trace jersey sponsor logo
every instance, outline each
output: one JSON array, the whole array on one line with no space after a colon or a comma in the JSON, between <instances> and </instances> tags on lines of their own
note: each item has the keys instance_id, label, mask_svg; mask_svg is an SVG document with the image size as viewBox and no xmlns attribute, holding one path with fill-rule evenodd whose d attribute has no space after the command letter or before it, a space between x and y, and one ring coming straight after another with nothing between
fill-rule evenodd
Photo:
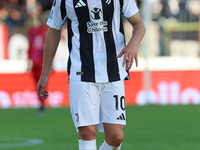
<instances>
[{"instance_id":1,"label":"jersey sponsor logo","mask_svg":"<svg viewBox=\"0 0 200 150\"><path fill-rule=\"evenodd\" d=\"M98 20L102 18L102 12L101 8L98 8L96 7L92 9L90 15L91 13L91 17L95 20Z\"/></svg>"},{"instance_id":2,"label":"jersey sponsor logo","mask_svg":"<svg viewBox=\"0 0 200 150\"><path fill-rule=\"evenodd\" d=\"M87 5L81 0L79 0L79 1L75 6L75 8L79 8Z\"/></svg>"},{"instance_id":3,"label":"jersey sponsor logo","mask_svg":"<svg viewBox=\"0 0 200 150\"><path fill-rule=\"evenodd\" d=\"M111 0L106 0L106 3L109 4L111 3Z\"/></svg>"},{"instance_id":4,"label":"jersey sponsor logo","mask_svg":"<svg viewBox=\"0 0 200 150\"><path fill-rule=\"evenodd\" d=\"M116 119L119 120L126 120L125 117L124 113L123 113Z\"/></svg>"},{"instance_id":5,"label":"jersey sponsor logo","mask_svg":"<svg viewBox=\"0 0 200 150\"><path fill-rule=\"evenodd\" d=\"M87 22L87 31L88 33L101 32L107 32L108 30L108 26L107 28L108 22L106 21L101 21L103 17L102 10L103 9L99 8L96 7L94 8L90 11L90 14L91 20L94 20L94 22L90 21Z\"/></svg>"}]
</instances>

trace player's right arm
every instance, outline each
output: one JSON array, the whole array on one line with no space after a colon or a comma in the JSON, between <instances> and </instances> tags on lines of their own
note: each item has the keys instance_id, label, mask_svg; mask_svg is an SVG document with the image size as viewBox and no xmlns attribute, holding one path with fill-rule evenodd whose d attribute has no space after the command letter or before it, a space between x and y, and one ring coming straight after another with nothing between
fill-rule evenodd
<instances>
[{"instance_id":1,"label":"player's right arm","mask_svg":"<svg viewBox=\"0 0 200 150\"><path fill-rule=\"evenodd\" d=\"M48 30L45 41L44 50L43 62L42 67L41 75L37 85L37 95L42 99L46 99L48 97L48 93L45 89L45 88L47 84L49 73L53 60L54 57L59 43L61 34L61 30L57 30L50 27Z\"/></svg>"},{"instance_id":2,"label":"player's right arm","mask_svg":"<svg viewBox=\"0 0 200 150\"><path fill-rule=\"evenodd\" d=\"M46 99L48 97L48 93L45 89L45 88L47 84L49 73L52 63L54 57L58 46L59 40L60 42L61 31L65 22L66 16L67 18L65 6L61 2L61 0L54 0L50 14L50 15L47 21L47 25L49 26L49 29L46 36L44 48L44 52L42 69L40 78L37 85L37 92L38 96L42 99Z\"/></svg>"}]
</instances>

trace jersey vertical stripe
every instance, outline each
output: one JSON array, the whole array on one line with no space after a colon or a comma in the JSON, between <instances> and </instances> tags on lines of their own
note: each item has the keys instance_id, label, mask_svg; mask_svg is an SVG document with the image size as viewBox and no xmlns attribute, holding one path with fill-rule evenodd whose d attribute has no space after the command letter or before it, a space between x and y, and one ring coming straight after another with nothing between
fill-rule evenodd
<instances>
[{"instance_id":1,"label":"jersey vertical stripe","mask_svg":"<svg viewBox=\"0 0 200 150\"><path fill-rule=\"evenodd\" d=\"M54 0L53 5L54 7L56 4L56 0Z\"/></svg>"},{"instance_id":2,"label":"jersey vertical stripe","mask_svg":"<svg viewBox=\"0 0 200 150\"><path fill-rule=\"evenodd\" d=\"M124 0L119 0L120 4L120 15L121 13L120 18L120 32L124 35L123 21L122 18L122 13ZM124 40L125 42L125 37Z\"/></svg>"},{"instance_id":3,"label":"jersey vertical stripe","mask_svg":"<svg viewBox=\"0 0 200 150\"><path fill-rule=\"evenodd\" d=\"M61 16L63 21L66 16L67 12L66 11L65 0L62 0L61 3L60 7L61 11Z\"/></svg>"},{"instance_id":4,"label":"jersey vertical stripe","mask_svg":"<svg viewBox=\"0 0 200 150\"><path fill-rule=\"evenodd\" d=\"M92 34L88 33L87 30L87 22L91 21L90 20L90 16L89 12L88 5L86 6L75 8L75 7L79 1L80 0L74 0L73 2L74 8L78 21L79 25L78 26L80 37L80 55L82 64L81 69L81 81L95 82L95 74L94 67L93 50L93 39ZM81 0L86 4L87 4L87 0Z\"/></svg>"},{"instance_id":5,"label":"jersey vertical stripe","mask_svg":"<svg viewBox=\"0 0 200 150\"><path fill-rule=\"evenodd\" d=\"M103 14L103 19L108 21L108 32L104 32L104 37L106 46L107 56L107 70L109 81L110 82L120 80L118 64L116 56L116 49L114 41L112 26L112 22L114 10L114 5L113 0L111 2L109 5L106 4L104 0L102 0Z\"/></svg>"},{"instance_id":6,"label":"jersey vertical stripe","mask_svg":"<svg viewBox=\"0 0 200 150\"><path fill-rule=\"evenodd\" d=\"M68 32L68 44L69 54L70 54L72 50L72 42L73 32L71 26L71 20L69 19L67 20ZM71 62L71 60L70 55L69 56L67 66L67 71L69 76L70 76Z\"/></svg>"},{"instance_id":7,"label":"jersey vertical stripe","mask_svg":"<svg viewBox=\"0 0 200 150\"><path fill-rule=\"evenodd\" d=\"M123 7L124 0L119 0L120 4L120 10L122 13Z\"/></svg>"},{"instance_id":8,"label":"jersey vertical stripe","mask_svg":"<svg viewBox=\"0 0 200 150\"><path fill-rule=\"evenodd\" d=\"M122 16L120 14L120 31L124 36L124 30L123 25ZM124 37L124 41L125 43L125 39Z\"/></svg>"},{"instance_id":9,"label":"jersey vertical stripe","mask_svg":"<svg viewBox=\"0 0 200 150\"><path fill-rule=\"evenodd\" d=\"M101 30L106 28L107 29L106 23L104 23L108 21L103 20L102 4L101 0L99 0L95 1L95 5L93 4L94 2L94 0L87 0L88 4L89 4L88 7L90 11L90 22L87 23L88 29L88 33L89 31L91 35L92 33L93 39L93 54L94 58L95 76L95 81L98 82L108 82L107 65L107 59L106 46L104 40L104 32L97 30ZM104 73L101 72L103 71Z\"/></svg>"}]
</instances>

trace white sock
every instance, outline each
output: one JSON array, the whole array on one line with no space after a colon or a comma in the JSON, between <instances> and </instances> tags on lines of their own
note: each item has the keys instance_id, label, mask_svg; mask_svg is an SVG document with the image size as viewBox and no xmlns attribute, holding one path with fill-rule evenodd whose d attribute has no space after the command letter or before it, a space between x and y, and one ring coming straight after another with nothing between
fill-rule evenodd
<instances>
[{"instance_id":1,"label":"white sock","mask_svg":"<svg viewBox=\"0 0 200 150\"><path fill-rule=\"evenodd\" d=\"M107 144L105 140L104 142L99 149L100 150L120 150L122 144L121 143L119 147L113 147Z\"/></svg>"},{"instance_id":2,"label":"white sock","mask_svg":"<svg viewBox=\"0 0 200 150\"><path fill-rule=\"evenodd\" d=\"M96 139L92 140L79 140L79 150L97 150L96 141Z\"/></svg>"}]
</instances>

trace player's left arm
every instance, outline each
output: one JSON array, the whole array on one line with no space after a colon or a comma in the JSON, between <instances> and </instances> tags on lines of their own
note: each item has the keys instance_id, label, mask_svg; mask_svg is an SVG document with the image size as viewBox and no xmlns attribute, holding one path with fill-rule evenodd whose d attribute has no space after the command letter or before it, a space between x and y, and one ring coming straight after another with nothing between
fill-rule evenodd
<instances>
[{"instance_id":1,"label":"player's left arm","mask_svg":"<svg viewBox=\"0 0 200 150\"><path fill-rule=\"evenodd\" d=\"M140 16L139 12L137 13L129 18L128 19L128 20L133 27L133 33L131 38L128 44L120 53L117 57L118 58L124 55L123 66L127 65L126 66L126 70L127 70L131 69L131 67L135 59L136 67L138 66L138 47L145 33L145 28L142 20Z\"/></svg>"}]
</instances>

